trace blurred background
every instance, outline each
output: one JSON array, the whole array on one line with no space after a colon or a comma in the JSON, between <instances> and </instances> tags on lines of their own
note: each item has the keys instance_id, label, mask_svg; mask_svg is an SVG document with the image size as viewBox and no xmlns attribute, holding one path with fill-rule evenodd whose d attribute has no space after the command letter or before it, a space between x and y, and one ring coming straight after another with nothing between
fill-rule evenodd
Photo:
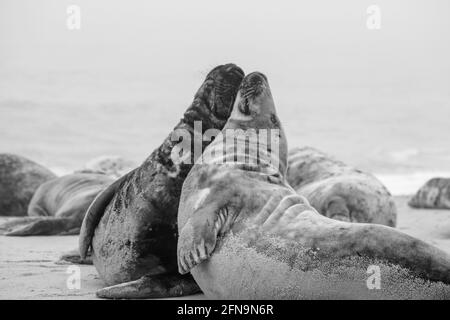
<instances>
[{"instance_id":1,"label":"blurred background","mask_svg":"<svg viewBox=\"0 0 450 320\"><path fill-rule=\"evenodd\" d=\"M268 76L280 118L284 125L290 147L309 145L319 148L350 164L375 173L396 194L414 192L429 176L450 175L450 2L446 0L379 0L375 2L362 0L276 1L195 1L172 1L40 0L0 0L0 151L21 154L62 173L80 168L90 159L104 155L120 155L140 163L160 144L180 118L208 71L218 64L234 62L248 72L259 70ZM81 10L81 30L70 30L67 26L67 7L76 4ZM380 29L372 30L367 27L367 7L376 4L381 11Z\"/></svg>"}]
</instances>

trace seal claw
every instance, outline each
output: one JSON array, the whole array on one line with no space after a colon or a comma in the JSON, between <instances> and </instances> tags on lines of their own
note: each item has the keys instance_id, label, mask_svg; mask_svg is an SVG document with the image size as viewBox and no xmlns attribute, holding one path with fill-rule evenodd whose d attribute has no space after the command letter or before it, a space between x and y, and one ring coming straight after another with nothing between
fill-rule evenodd
<instances>
[{"instance_id":1,"label":"seal claw","mask_svg":"<svg viewBox=\"0 0 450 320\"><path fill-rule=\"evenodd\" d=\"M178 259L179 265L179 270L180 274L185 274L189 272L189 268L187 266L184 256Z\"/></svg>"},{"instance_id":2,"label":"seal claw","mask_svg":"<svg viewBox=\"0 0 450 320\"><path fill-rule=\"evenodd\" d=\"M204 242L204 239L202 239L200 244L197 249L198 249L199 255L201 260L206 260L208 257L207 253L207 249Z\"/></svg>"}]
</instances>

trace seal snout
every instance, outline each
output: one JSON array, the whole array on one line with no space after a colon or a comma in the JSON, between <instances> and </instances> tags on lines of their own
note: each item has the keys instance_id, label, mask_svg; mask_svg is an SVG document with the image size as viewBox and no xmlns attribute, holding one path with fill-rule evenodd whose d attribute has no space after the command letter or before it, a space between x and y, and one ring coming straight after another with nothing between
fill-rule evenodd
<instances>
[{"instance_id":1,"label":"seal snout","mask_svg":"<svg viewBox=\"0 0 450 320\"><path fill-rule=\"evenodd\" d=\"M232 63L231 63L223 66L227 74L231 74L235 76L236 77L240 78L241 81L243 79L245 75L242 69L236 65Z\"/></svg>"},{"instance_id":2,"label":"seal snout","mask_svg":"<svg viewBox=\"0 0 450 320\"><path fill-rule=\"evenodd\" d=\"M242 82L240 89L242 96L247 98L251 98L256 96L260 94L266 89L268 88L268 82L267 77L263 74L259 72L254 72L247 75Z\"/></svg>"},{"instance_id":3,"label":"seal snout","mask_svg":"<svg viewBox=\"0 0 450 320\"><path fill-rule=\"evenodd\" d=\"M212 90L207 92L209 96L205 99L214 115L220 119L227 119L232 109L237 92L244 77L244 71L235 64L229 63L230 64L221 65L216 67L208 74L207 79L212 80Z\"/></svg>"},{"instance_id":4,"label":"seal snout","mask_svg":"<svg viewBox=\"0 0 450 320\"><path fill-rule=\"evenodd\" d=\"M239 86L245 75L244 71L239 67L232 63L228 63L230 64L220 65L215 68L208 74L207 78L216 81L219 85L219 87L224 86L234 85L235 86Z\"/></svg>"},{"instance_id":5,"label":"seal snout","mask_svg":"<svg viewBox=\"0 0 450 320\"><path fill-rule=\"evenodd\" d=\"M259 96L264 92L268 92L269 88L267 77L263 74L259 72L252 72L246 76L243 80L239 89L240 96L242 100L241 99L240 106L240 110L245 114L249 114L250 110L249 106L252 100Z\"/></svg>"}]
</instances>

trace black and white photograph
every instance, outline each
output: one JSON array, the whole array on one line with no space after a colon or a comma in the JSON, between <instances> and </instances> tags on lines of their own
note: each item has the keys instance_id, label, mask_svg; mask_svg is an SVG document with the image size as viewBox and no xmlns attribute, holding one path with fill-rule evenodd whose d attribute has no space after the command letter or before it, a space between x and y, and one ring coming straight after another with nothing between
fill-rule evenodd
<instances>
[{"instance_id":1,"label":"black and white photograph","mask_svg":"<svg viewBox=\"0 0 450 320\"><path fill-rule=\"evenodd\" d=\"M309 1L239 0L145 1L69 0L0 0L0 300L117 300L168 299L177 305L169 315L207 318L215 315L281 315L277 300L450 300L450 2L446 0L329 0ZM200 300L248 300L247 304L237 303L215 308Z\"/></svg>"}]
</instances>

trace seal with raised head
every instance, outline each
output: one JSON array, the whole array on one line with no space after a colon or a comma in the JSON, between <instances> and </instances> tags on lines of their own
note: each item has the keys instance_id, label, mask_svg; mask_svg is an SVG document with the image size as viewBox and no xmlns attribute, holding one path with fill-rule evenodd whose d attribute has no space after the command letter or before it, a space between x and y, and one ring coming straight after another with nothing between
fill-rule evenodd
<instances>
[{"instance_id":1,"label":"seal with raised head","mask_svg":"<svg viewBox=\"0 0 450 320\"><path fill-rule=\"evenodd\" d=\"M66 234L78 234L85 214L88 208L97 195L115 180L104 174L76 173L56 178L41 184L34 194L28 206L28 217L19 218L12 220L0 225L0 233L5 232L7 236L57 235Z\"/></svg>"},{"instance_id":2,"label":"seal with raised head","mask_svg":"<svg viewBox=\"0 0 450 320\"><path fill-rule=\"evenodd\" d=\"M114 183L98 196L91 205L84 219L80 234L80 254L83 259L91 246L94 264L101 277L110 287L99 290L96 295L105 298L144 298L178 296L190 294L200 291L192 277L178 275L177 268L176 250L177 242L177 215L179 198L183 181L195 161L196 151L178 158L173 156L181 151L177 147L179 142L170 134L159 147L147 159L143 164ZM208 73L204 82L197 92L191 105L173 131L177 137L179 132L184 132L191 138L204 133L209 129L221 130L227 120L233 105L236 94L244 75L243 71L233 63L216 67ZM205 146L211 142L204 139L201 143ZM200 128L194 124L197 120L202 122Z\"/></svg>"},{"instance_id":3,"label":"seal with raised head","mask_svg":"<svg viewBox=\"0 0 450 320\"><path fill-rule=\"evenodd\" d=\"M373 175L354 168L312 147L294 148L289 151L287 178L288 183L301 195L307 198L310 204L320 213L330 218L343 221L380 224L395 227L396 223L397 211L393 198L385 186Z\"/></svg>"},{"instance_id":4,"label":"seal with raised head","mask_svg":"<svg viewBox=\"0 0 450 320\"><path fill-rule=\"evenodd\" d=\"M49 180L56 178L56 175L46 168L28 159L14 154L2 153L0 156L0 216L26 216L28 205L36 189L43 183Z\"/></svg>"},{"instance_id":5,"label":"seal with raised head","mask_svg":"<svg viewBox=\"0 0 450 320\"><path fill-rule=\"evenodd\" d=\"M389 297L406 297L411 291L408 282L412 274L431 280L450 284L450 256L441 250L390 227L374 224L344 222L328 218L320 214L286 182L287 156L287 143L274 104L266 77L259 73L251 73L244 78L229 119L222 132L204 152L204 156L192 168L183 185L178 214L179 239L177 251L179 270L182 274L191 273L208 298L243 298L247 299L270 298L345 298L377 297L382 293ZM255 131L258 135L264 130L278 130L279 141L278 146L263 140L248 140L233 147L227 144L228 136L227 130ZM417 295L432 290L436 297L450 298L450 287L440 283L430 284L419 278L416 288ZM365 272L380 267L382 285L381 290L369 290L368 286L377 284L366 280L370 276Z\"/></svg>"},{"instance_id":6,"label":"seal with raised head","mask_svg":"<svg viewBox=\"0 0 450 320\"><path fill-rule=\"evenodd\" d=\"M450 209L450 178L435 178L431 179L417 191L417 193L412 197L408 203L410 207L418 208L441 209Z\"/></svg>"}]
</instances>

